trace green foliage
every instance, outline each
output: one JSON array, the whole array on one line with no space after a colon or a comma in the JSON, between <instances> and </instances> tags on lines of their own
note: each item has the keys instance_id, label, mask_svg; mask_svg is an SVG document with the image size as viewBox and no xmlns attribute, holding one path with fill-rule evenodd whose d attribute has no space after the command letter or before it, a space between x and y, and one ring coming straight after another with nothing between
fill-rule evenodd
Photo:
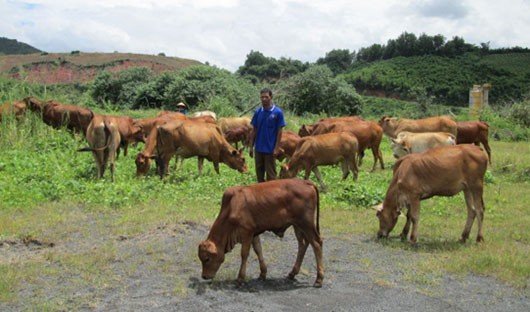
<instances>
[{"instance_id":1,"label":"green foliage","mask_svg":"<svg viewBox=\"0 0 530 312\"><path fill-rule=\"evenodd\" d=\"M21 42L19 42L15 39L9 39L4 37L0 37L0 55L5 54L5 55L22 54L28 54L37 53L41 52L41 51L25 43Z\"/></svg>"},{"instance_id":2,"label":"green foliage","mask_svg":"<svg viewBox=\"0 0 530 312\"><path fill-rule=\"evenodd\" d=\"M530 100L526 100L518 103L513 104L510 110L510 116L515 122L524 127L530 128Z\"/></svg>"},{"instance_id":3,"label":"green foliage","mask_svg":"<svg viewBox=\"0 0 530 312\"><path fill-rule=\"evenodd\" d=\"M394 97L404 99L417 99L418 90L424 90L426 95L434 97L432 103L459 106L468 106L469 89L475 84L490 83L493 87L490 93L490 105L500 104L504 99L515 99L520 98L528 92L528 85L530 85L530 70L525 74L510 71L502 67L492 66L490 62L482 62L483 58L474 54L468 54L455 58L450 58L431 55L412 57L399 57L374 63L369 65L357 65L351 72L344 74L345 80L367 95L377 92L382 93L388 97Z\"/></svg>"},{"instance_id":4,"label":"green foliage","mask_svg":"<svg viewBox=\"0 0 530 312\"><path fill-rule=\"evenodd\" d=\"M247 56L247 58L243 66L239 67L237 71L238 74L250 80L254 83L264 82L273 83L281 79L287 78L302 72L307 69L309 65L297 60L293 60L289 58L281 58L277 60L271 57L265 57L260 51L251 51Z\"/></svg>"},{"instance_id":5,"label":"green foliage","mask_svg":"<svg viewBox=\"0 0 530 312\"><path fill-rule=\"evenodd\" d=\"M330 68L334 75L340 74L345 72L351 69L352 64L355 57L355 52L351 52L347 49L336 49L326 53L325 58L319 58L315 64L322 65L326 65Z\"/></svg>"},{"instance_id":6,"label":"green foliage","mask_svg":"<svg viewBox=\"0 0 530 312\"><path fill-rule=\"evenodd\" d=\"M279 102L287 108L298 114L307 113L324 113L328 115L356 115L360 113L362 100L355 90L351 87L340 77L334 77L330 69L324 65L314 65L304 72L294 76L278 84L278 88L283 91L277 97Z\"/></svg>"}]
</instances>

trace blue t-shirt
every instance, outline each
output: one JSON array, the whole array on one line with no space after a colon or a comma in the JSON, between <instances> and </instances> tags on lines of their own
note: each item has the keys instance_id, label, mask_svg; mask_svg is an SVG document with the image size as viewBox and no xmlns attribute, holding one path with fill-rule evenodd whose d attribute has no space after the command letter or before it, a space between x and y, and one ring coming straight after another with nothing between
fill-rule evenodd
<instances>
[{"instance_id":1,"label":"blue t-shirt","mask_svg":"<svg viewBox=\"0 0 530 312\"><path fill-rule=\"evenodd\" d=\"M272 103L272 107L268 110L266 110L262 107L260 107L255 111L250 124L256 129L255 146L255 151L263 153L273 153L276 141L278 130L286 125L283 111Z\"/></svg>"}]
</instances>

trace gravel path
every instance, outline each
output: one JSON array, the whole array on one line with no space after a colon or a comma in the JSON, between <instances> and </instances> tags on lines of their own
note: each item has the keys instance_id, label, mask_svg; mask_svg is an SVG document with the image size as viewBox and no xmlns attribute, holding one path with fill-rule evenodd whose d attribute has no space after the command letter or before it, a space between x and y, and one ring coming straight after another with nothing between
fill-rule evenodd
<instances>
[{"instance_id":1,"label":"gravel path","mask_svg":"<svg viewBox=\"0 0 530 312\"><path fill-rule=\"evenodd\" d=\"M323 235L324 243L325 278L323 288L317 289L312 287L316 275L314 256L309 246L301 272L294 282L285 278L294 263L296 252L296 241L291 229L281 239L269 233L262 234L263 249L268 268L268 279L264 281L257 280L259 270L255 255L251 254L247 271L247 281L240 286L234 281L239 267L239 246L228 254L214 281L203 281L200 277L200 263L196 255L198 242L206 238L209 229L203 225L183 223L157 229L150 233L135 237L116 237L113 259L108 270L113 273L108 287L96 287L75 282L81 273L71 269L51 280L45 275L36 277L34 282L24 286L18 298L37 298L18 301L9 304L0 303L0 311L34 310L35 305L42 304L42 300L51 300L57 305L81 311L339 311L530 311L530 292L526 290L517 290L488 277L476 276L456 277L448 274L420 283L411 280L411 273L408 264L414 262L414 257L421 256L414 252L388 248L369 237L342 238ZM14 262L21 258L42 256L48 248L54 248L56 253L62 250L76 250L80 252L104 243L105 238L89 242L78 238L52 247L46 245L26 246L22 244L0 245L0 260ZM59 270L60 264L51 262L49 266Z\"/></svg>"}]
</instances>

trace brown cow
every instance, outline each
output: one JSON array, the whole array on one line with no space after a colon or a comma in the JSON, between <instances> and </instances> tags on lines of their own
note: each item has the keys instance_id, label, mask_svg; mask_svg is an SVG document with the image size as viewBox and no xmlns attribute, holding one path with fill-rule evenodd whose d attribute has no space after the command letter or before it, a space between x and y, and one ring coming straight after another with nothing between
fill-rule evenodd
<instances>
[{"instance_id":1,"label":"brown cow","mask_svg":"<svg viewBox=\"0 0 530 312\"><path fill-rule=\"evenodd\" d=\"M253 128L249 125L244 125L246 126L241 126L227 129L224 133L225 138L229 143L234 144L237 149L238 145L241 141L243 148L248 147L250 144L250 137L252 129Z\"/></svg>"},{"instance_id":2,"label":"brown cow","mask_svg":"<svg viewBox=\"0 0 530 312\"><path fill-rule=\"evenodd\" d=\"M118 157L120 152L120 148L123 148L124 156L127 156L128 148L128 144L133 144L139 142L145 142L145 137L140 126L134 123L134 121L131 117L127 116L108 116L112 117L118 128L120 135L120 143L118 148L116 157Z\"/></svg>"},{"instance_id":3,"label":"brown cow","mask_svg":"<svg viewBox=\"0 0 530 312\"><path fill-rule=\"evenodd\" d=\"M383 135L383 129L376 123L372 121L365 121L357 117L357 118L347 121L342 120L330 121L323 120L314 125L311 134L313 135L345 131L354 134L357 138L359 144L358 151L358 166L362 165L362 160L364 156L364 150L370 148L372 151L374 162L371 172L375 170L378 161L379 161L381 169L384 169L384 164L382 154L380 149L380 145Z\"/></svg>"},{"instance_id":4,"label":"brown cow","mask_svg":"<svg viewBox=\"0 0 530 312\"><path fill-rule=\"evenodd\" d=\"M399 158L411 153L420 153L432 148L441 146L456 145L456 139L454 135L446 132L424 132L418 133L403 131L398 134L396 139L392 139L391 146L395 158Z\"/></svg>"},{"instance_id":5,"label":"brown cow","mask_svg":"<svg viewBox=\"0 0 530 312\"><path fill-rule=\"evenodd\" d=\"M287 164L281 165L280 178L291 178L296 176L301 169L305 169L305 180L309 179L310 173L312 170L322 187L323 184L322 179L317 167L323 165L333 165L342 162L343 180L346 179L351 170L354 179L357 179L358 171L356 160L356 156L358 148L358 142L356 137L352 134L348 132L341 132L337 133L330 133L305 137L300 140L292 157Z\"/></svg>"},{"instance_id":6,"label":"brown cow","mask_svg":"<svg viewBox=\"0 0 530 312\"><path fill-rule=\"evenodd\" d=\"M2 121L2 119L8 115L13 115L16 119L20 120L24 114L27 108L27 106L24 100L20 100L22 101L14 101L6 103L0 106L0 121Z\"/></svg>"},{"instance_id":7,"label":"brown cow","mask_svg":"<svg viewBox=\"0 0 530 312\"><path fill-rule=\"evenodd\" d=\"M91 151L96 162L98 174L98 178L102 178L106 168L107 164L110 164L111 178L114 183L114 164L121 139L118 127L118 123L115 117L101 115L99 114L95 114L87 129L87 133L86 134L89 147L77 150L81 152L86 151Z\"/></svg>"},{"instance_id":8,"label":"brown cow","mask_svg":"<svg viewBox=\"0 0 530 312\"><path fill-rule=\"evenodd\" d=\"M392 118L384 115L379 121L379 125L383 128L385 134L391 138L395 138L401 131L418 132L447 132L457 136L457 126L456 122L453 118L446 116L437 116L420 119Z\"/></svg>"},{"instance_id":9,"label":"brown cow","mask_svg":"<svg viewBox=\"0 0 530 312\"><path fill-rule=\"evenodd\" d=\"M317 267L317 277L313 287L321 287L324 276L322 253L323 242L320 236L319 225L319 191L311 182L297 179L267 181L247 186L236 186L228 189L223 193L221 211L212 226L207 239L199 244L198 255L202 265L202 279L213 279L225 258L225 254L231 251L237 243L241 243L241 264L238 276L238 281L244 281L246 274L246 266L251 244L258 257L260 266L260 279L266 279L267 268L263 256L259 235L266 231L271 231L281 237L289 227L293 226L298 243L298 254L294 265L288 276L292 280L299 272L308 244L312 246L315 256Z\"/></svg>"},{"instance_id":10,"label":"brown cow","mask_svg":"<svg viewBox=\"0 0 530 312\"><path fill-rule=\"evenodd\" d=\"M483 241L482 226L484 214L483 188L484 178L487 166L487 157L480 148L470 144L447 146L431 149L423 153L407 155L396 162L392 180L388 188L383 204L377 207L377 215L380 225L377 237L387 237L394 227L403 208L407 208L407 220L401 235L401 240L406 240L412 221L412 232L409 239L413 243L417 242L420 207L420 201L435 196L452 196L464 191L467 208L467 221L460 240L465 242L469 236L471 228L476 217L478 225L477 243Z\"/></svg>"},{"instance_id":11,"label":"brown cow","mask_svg":"<svg viewBox=\"0 0 530 312\"><path fill-rule=\"evenodd\" d=\"M43 103L38 101L33 100L29 97L27 103L30 110L38 112L42 114L43 121L47 124L55 128L58 128L65 125L68 129L80 132L86 134L88 126L94 115L94 113L90 109L70 104L63 104L53 100L48 101Z\"/></svg>"},{"instance_id":12,"label":"brown cow","mask_svg":"<svg viewBox=\"0 0 530 312\"><path fill-rule=\"evenodd\" d=\"M488 143L489 125L485 122L481 121L458 121L457 124L457 129L456 144L473 144L478 145L482 144L488 155L489 162L491 166L491 151L490 147Z\"/></svg>"},{"instance_id":13,"label":"brown cow","mask_svg":"<svg viewBox=\"0 0 530 312\"><path fill-rule=\"evenodd\" d=\"M192 120L183 120L181 121L175 121L162 125L157 128L158 133L156 146L157 162L159 169L161 178L167 174L167 168L170 158L174 155L178 155L184 158L198 156L199 160L199 174L202 174L203 162L205 158L213 162L215 171L219 174L219 162L224 163L230 167L244 173L249 172L242 151L238 151L228 143L217 126L209 123L200 122Z\"/></svg>"},{"instance_id":14,"label":"brown cow","mask_svg":"<svg viewBox=\"0 0 530 312\"><path fill-rule=\"evenodd\" d=\"M294 153L297 145L301 138L298 134L290 130L283 130L281 138L279 145L279 152L277 156L276 156L279 161L283 161L285 158L288 162Z\"/></svg>"}]
</instances>

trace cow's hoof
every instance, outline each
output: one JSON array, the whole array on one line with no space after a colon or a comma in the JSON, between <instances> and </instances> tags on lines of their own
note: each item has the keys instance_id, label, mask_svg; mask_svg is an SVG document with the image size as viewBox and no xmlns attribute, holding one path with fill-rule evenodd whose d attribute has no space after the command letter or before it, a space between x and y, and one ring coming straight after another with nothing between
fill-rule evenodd
<instances>
[{"instance_id":1,"label":"cow's hoof","mask_svg":"<svg viewBox=\"0 0 530 312\"><path fill-rule=\"evenodd\" d=\"M315 281L315 283L313 285L314 288L321 288L322 286L322 281Z\"/></svg>"},{"instance_id":2,"label":"cow's hoof","mask_svg":"<svg viewBox=\"0 0 530 312\"><path fill-rule=\"evenodd\" d=\"M266 280L266 274L260 274L259 278L258 279L263 281Z\"/></svg>"},{"instance_id":3,"label":"cow's hoof","mask_svg":"<svg viewBox=\"0 0 530 312\"><path fill-rule=\"evenodd\" d=\"M294 280L296 275L296 273L295 275L292 271L291 273L289 273L287 278L291 280Z\"/></svg>"}]
</instances>

